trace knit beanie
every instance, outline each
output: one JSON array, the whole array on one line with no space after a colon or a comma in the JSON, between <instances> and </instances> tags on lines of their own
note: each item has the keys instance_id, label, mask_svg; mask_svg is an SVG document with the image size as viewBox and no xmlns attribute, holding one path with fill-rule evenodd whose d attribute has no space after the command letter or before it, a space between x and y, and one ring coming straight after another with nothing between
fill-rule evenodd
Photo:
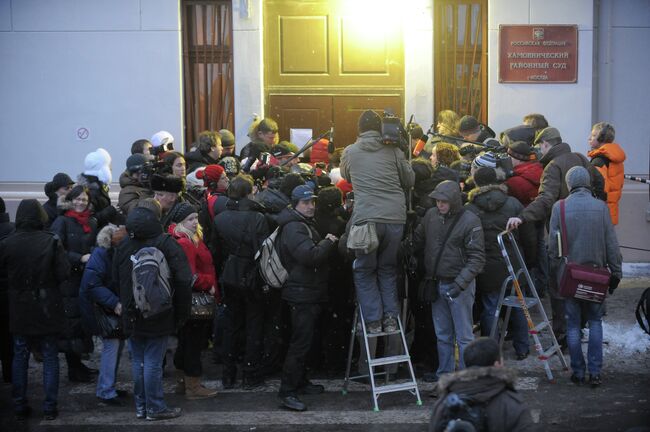
<instances>
[{"instance_id":1,"label":"knit beanie","mask_svg":"<svg viewBox=\"0 0 650 432\"><path fill-rule=\"evenodd\" d=\"M565 177L566 182L567 186L570 191L576 188L583 187L590 188L591 184L590 174L589 174L588 170L581 166L575 166L569 169Z\"/></svg>"},{"instance_id":2,"label":"knit beanie","mask_svg":"<svg viewBox=\"0 0 650 432\"><path fill-rule=\"evenodd\" d=\"M98 148L97 150L86 155L84 162L84 169L83 174L89 176L96 176L103 184L109 184L112 180L112 174L110 169L111 157L109 153L104 148Z\"/></svg>"},{"instance_id":3,"label":"knit beanie","mask_svg":"<svg viewBox=\"0 0 650 432\"><path fill-rule=\"evenodd\" d=\"M187 202L181 202L175 205L170 216L171 221L175 223L179 223L181 222L192 213L197 213L197 209L191 204Z\"/></svg>"},{"instance_id":4,"label":"knit beanie","mask_svg":"<svg viewBox=\"0 0 650 432\"><path fill-rule=\"evenodd\" d=\"M493 168L487 167L479 167L475 172L474 176L473 176L475 184L480 187L480 186L484 186L497 183L497 177L496 172Z\"/></svg>"},{"instance_id":5,"label":"knit beanie","mask_svg":"<svg viewBox=\"0 0 650 432\"><path fill-rule=\"evenodd\" d=\"M219 160L218 165L224 168L224 170L229 178L238 175L241 170L241 164L239 160L235 157L231 156L226 156Z\"/></svg>"},{"instance_id":6,"label":"knit beanie","mask_svg":"<svg viewBox=\"0 0 650 432\"><path fill-rule=\"evenodd\" d=\"M147 160L146 156L142 154L137 153L128 157L126 161L126 165L127 171L131 174L141 170L144 166L146 164Z\"/></svg>"},{"instance_id":7,"label":"knit beanie","mask_svg":"<svg viewBox=\"0 0 650 432\"><path fill-rule=\"evenodd\" d=\"M52 186L52 190L55 191L62 187L69 186L74 184L74 182L67 174L63 173L57 173L53 178L51 182Z\"/></svg>"},{"instance_id":8,"label":"knit beanie","mask_svg":"<svg viewBox=\"0 0 650 432\"><path fill-rule=\"evenodd\" d=\"M474 158L473 164L476 168L483 167L496 168L496 164L497 160L495 155L491 152L486 152Z\"/></svg>"},{"instance_id":9,"label":"knit beanie","mask_svg":"<svg viewBox=\"0 0 650 432\"><path fill-rule=\"evenodd\" d=\"M211 182L217 183L225 171L223 167L219 165L215 164L211 164L206 166L204 170L197 172L196 178L203 179L204 185L208 187Z\"/></svg>"},{"instance_id":10,"label":"knit beanie","mask_svg":"<svg viewBox=\"0 0 650 432\"><path fill-rule=\"evenodd\" d=\"M376 131L381 133L381 117L375 111L371 110L366 110L360 115L358 123L358 132L361 133L372 130Z\"/></svg>"}]
</instances>

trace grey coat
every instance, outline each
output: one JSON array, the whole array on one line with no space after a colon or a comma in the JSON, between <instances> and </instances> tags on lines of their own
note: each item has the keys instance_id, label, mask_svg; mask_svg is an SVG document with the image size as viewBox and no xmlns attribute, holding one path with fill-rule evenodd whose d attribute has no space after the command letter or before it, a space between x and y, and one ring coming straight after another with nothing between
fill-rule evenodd
<instances>
[{"instance_id":1,"label":"grey coat","mask_svg":"<svg viewBox=\"0 0 650 432\"><path fill-rule=\"evenodd\" d=\"M406 206L405 191L413 187L415 179L415 174L400 148L382 143L380 132L371 130L361 133L356 142L345 149L342 157L340 169L342 177L352 184L355 196L355 203L352 217L353 225L368 221L382 223L404 224L406 220Z\"/></svg>"},{"instance_id":2,"label":"grey coat","mask_svg":"<svg viewBox=\"0 0 650 432\"><path fill-rule=\"evenodd\" d=\"M573 190L565 201L565 214L568 243L568 260L580 264L591 264L601 267L608 267L614 276L620 279L622 278L622 259L617 238L608 208L605 202L593 197L591 191L586 188L580 187ZM560 230L560 203L556 202L553 207L550 222L548 253L556 270L559 263L558 256L558 234Z\"/></svg>"}]
</instances>

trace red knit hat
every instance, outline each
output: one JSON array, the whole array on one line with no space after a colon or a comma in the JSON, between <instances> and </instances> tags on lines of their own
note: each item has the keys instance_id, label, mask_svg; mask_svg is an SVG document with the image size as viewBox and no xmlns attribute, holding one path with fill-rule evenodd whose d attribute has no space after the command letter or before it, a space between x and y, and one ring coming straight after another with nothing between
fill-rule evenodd
<instances>
[{"instance_id":1,"label":"red knit hat","mask_svg":"<svg viewBox=\"0 0 650 432\"><path fill-rule=\"evenodd\" d=\"M204 170L199 170L196 174L197 178L202 179L206 188L210 182L218 182L224 173L225 172L223 167L219 165L215 164L211 164L206 166Z\"/></svg>"},{"instance_id":2,"label":"red knit hat","mask_svg":"<svg viewBox=\"0 0 650 432\"><path fill-rule=\"evenodd\" d=\"M317 141L314 145L311 150L310 162L313 164L318 162L322 162L329 163L328 146L329 141L323 137L321 140Z\"/></svg>"}]
</instances>

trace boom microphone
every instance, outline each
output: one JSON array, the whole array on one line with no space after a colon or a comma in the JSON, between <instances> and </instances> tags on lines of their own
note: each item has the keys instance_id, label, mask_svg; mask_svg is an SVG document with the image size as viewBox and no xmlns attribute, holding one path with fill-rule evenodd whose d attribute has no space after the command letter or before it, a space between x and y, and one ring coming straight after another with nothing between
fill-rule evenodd
<instances>
[{"instance_id":1,"label":"boom microphone","mask_svg":"<svg viewBox=\"0 0 650 432\"><path fill-rule=\"evenodd\" d=\"M412 153L414 157L418 157L424 148L428 140L428 136L424 133L417 141Z\"/></svg>"}]
</instances>

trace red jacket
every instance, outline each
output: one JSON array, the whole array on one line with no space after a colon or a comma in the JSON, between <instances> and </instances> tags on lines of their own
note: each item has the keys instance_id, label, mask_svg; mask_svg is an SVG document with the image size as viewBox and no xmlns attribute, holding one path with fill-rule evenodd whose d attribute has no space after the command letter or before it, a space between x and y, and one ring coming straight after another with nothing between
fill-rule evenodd
<instances>
[{"instance_id":1,"label":"red jacket","mask_svg":"<svg viewBox=\"0 0 650 432\"><path fill-rule=\"evenodd\" d=\"M190 239L185 236L174 233L175 223L169 227L169 231L173 236L182 248L187 257L192 273L196 279L192 288L195 291L209 292L212 287L216 289L214 295L217 302L220 302L221 298L217 283L216 276L211 253L202 240L196 246Z\"/></svg>"},{"instance_id":2,"label":"red jacket","mask_svg":"<svg viewBox=\"0 0 650 432\"><path fill-rule=\"evenodd\" d=\"M514 175L505 181L508 188L508 194L516 198L526 207L537 197L540 184L540 179L543 172L543 167L538 161L531 161L518 165L513 169Z\"/></svg>"}]
</instances>

